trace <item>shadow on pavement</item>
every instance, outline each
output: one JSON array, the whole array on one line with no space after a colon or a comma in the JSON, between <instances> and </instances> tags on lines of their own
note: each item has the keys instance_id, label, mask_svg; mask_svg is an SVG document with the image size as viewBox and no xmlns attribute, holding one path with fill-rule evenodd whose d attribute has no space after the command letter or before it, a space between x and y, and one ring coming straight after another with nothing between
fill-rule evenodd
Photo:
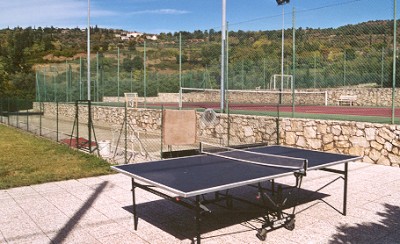
<instances>
[{"instance_id":1,"label":"shadow on pavement","mask_svg":"<svg viewBox=\"0 0 400 244\"><path fill-rule=\"evenodd\" d=\"M53 243L62 243L67 237L73 229L78 223L79 221L90 208L96 199L99 195L105 188L108 183L107 181L102 183L101 183L92 194L89 198L81 207L71 218L57 234L52 240Z\"/></svg>"},{"instance_id":2,"label":"shadow on pavement","mask_svg":"<svg viewBox=\"0 0 400 244\"><path fill-rule=\"evenodd\" d=\"M377 212L377 215L384 219L377 218L377 222L364 222L360 224L356 224L351 226L345 224L341 224L340 226L336 227L337 231L337 234L333 235L329 241L329 243L400 243L398 239L396 241L394 235L392 239L381 239L399 232L400 226L400 207L392 205L386 203L382 205L385 207L384 212Z\"/></svg>"},{"instance_id":3,"label":"shadow on pavement","mask_svg":"<svg viewBox=\"0 0 400 244\"><path fill-rule=\"evenodd\" d=\"M184 207L167 200L162 199L150 202L142 203L137 205L137 211L139 219L138 230L140 232L140 221L141 219L181 240L188 239L192 239L196 236L195 229L195 211ZM214 204L208 204L207 208L212 211L202 216L201 221L201 232L202 234L214 231L235 225L240 224L245 227L237 230L233 233L252 231L261 227L263 219L261 218L265 215L263 209L252 204L244 203L233 199L233 209L228 209L224 201ZM309 191L304 189L299 189L298 194L303 197L294 198L297 194L290 195L285 207L286 212L292 213L292 208L296 203L301 204L314 201L318 199L322 199L328 196L327 194ZM260 204L262 202L256 199L257 192L257 188L246 188L247 191L242 187L233 190L240 190L233 195L252 202ZM123 207L127 211L132 212L132 205ZM219 235L227 235L232 234L233 232ZM209 198L212 198L212 193Z\"/></svg>"}]
</instances>

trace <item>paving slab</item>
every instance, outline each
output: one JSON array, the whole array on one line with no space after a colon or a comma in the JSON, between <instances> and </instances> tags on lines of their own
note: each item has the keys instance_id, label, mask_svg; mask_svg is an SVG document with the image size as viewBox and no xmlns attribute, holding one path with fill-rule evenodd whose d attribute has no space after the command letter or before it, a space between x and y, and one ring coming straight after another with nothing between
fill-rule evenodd
<instances>
[{"instance_id":1,"label":"paving slab","mask_svg":"<svg viewBox=\"0 0 400 244\"><path fill-rule=\"evenodd\" d=\"M195 238L193 211L187 209L140 189L136 190L139 218L138 230L134 230L132 213L132 198L130 178L120 173L102 176L41 184L4 190L0 190L0 243L151 243L191 243ZM343 199L343 180L327 172L319 171L312 171L304 178L299 200L300 204L296 209L296 228L292 231L281 228L267 234L267 243L398 243L400 224L400 168L362 163L351 163L349 168L348 201L347 216L341 215ZM255 236L256 229L261 227L260 216L246 213L255 210L235 201L234 206L238 213L216 206L212 208L212 213L203 217L202 243L263 243ZM255 189L242 187L232 191L255 202ZM283 178L282 183L288 184L292 182L292 178ZM332 181L332 184L322 188L325 184ZM288 201L289 206L295 202Z\"/></svg>"}]
</instances>

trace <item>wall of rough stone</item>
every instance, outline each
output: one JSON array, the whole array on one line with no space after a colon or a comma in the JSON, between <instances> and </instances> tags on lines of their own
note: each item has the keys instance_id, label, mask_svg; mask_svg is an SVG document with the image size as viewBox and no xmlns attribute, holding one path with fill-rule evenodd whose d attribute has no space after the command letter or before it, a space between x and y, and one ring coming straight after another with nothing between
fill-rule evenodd
<instances>
[{"instance_id":1,"label":"wall of rough stone","mask_svg":"<svg viewBox=\"0 0 400 244\"><path fill-rule=\"evenodd\" d=\"M276 118L266 116L228 115L218 115L216 123L211 126L205 126L202 122L198 122L198 135L203 138L212 138L220 142L234 144L265 142L271 144L276 143L278 136L281 144L286 145L317 150L337 152L362 156L364 162L395 166L400 167L400 125L393 125L358 122L323 120L315 120L284 118L279 119L279 135L277 133ZM138 127L150 131L159 131L161 127L161 110L139 109L128 109L128 121L134 127ZM124 108L113 107L92 106L94 121L112 124L122 124L124 117ZM60 115L73 119L75 115L75 105L60 104L59 109ZM56 107L54 103L44 103L45 116L56 116ZM80 106L80 121L87 121L87 106ZM198 113L199 119L202 114Z\"/></svg>"},{"instance_id":2,"label":"wall of rough stone","mask_svg":"<svg viewBox=\"0 0 400 244\"><path fill-rule=\"evenodd\" d=\"M127 111L128 121L132 126L141 128L147 130L160 130L161 126L161 110L147 109L138 109L128 108ZM104 123L114 125L121 125L124 120L124 108L119 107L99 106L91 106L92 114L92 119L94 123L99 122L100 124ZM66 119L73 120L75 119L76 109L75 105L71 104L62 104L60 103L58 107L59 115ZM57 107L55 103L43 103L44 116L49 117L56 117L57 111ZM88 107L85 105L80 105L78 113L79 115L79 122L86 123L88 120ZM38 103L34 103L34 109L38 109Z\"/></svg>"},{"instance_id":3,"label":"wall of rough stone","mask_svg":"<svg viewBox=\"0 0 400 244\"><path fill-rule=\"evenodd\" d=\"M339 99L341 95L357 95L357 100L352 104L355 106L392 106L392 88L331 88L329 89L311 89L297 90L300 92L295 95L296 103L298 105L324 105L326 99L327 105L337 105ZM261 90L255 91L254 90L250 92L244 92L232 91L228 93L228 98L232 101L240 103L263 103L276 104L279 98L278 95L270 92ZM220 96L218 91L208 91L206 92L201 92L183 93L183 102L220 102ZM160 93L158 97L147 97L145 102L152 103L179 103L179 93ZM285 90L282 97L282 102L285 104L291 104L292 96L290 90ZM395 105L400 107L400 90L396 90L395 97ZM115 97L105 97L104 102L117 102L119 98ZM144 98L139 96L139 102L143 102ZM315 92L313 93L306 94L301 92ZM124 98L120 98L119 101L124 101ZM249 101L249 96L252 99Z\"/></svg>"},{"instance_id":4,"label":"wall of rough stone","mask_svg":"<svg viewBox=\"0 0 400 244\"><path fill-rule=\"evenodd\" d=\"M282 129L280 134L283 144L287 145L324 151L331 151L361 156L363 157L363 162L374 163L399 167L400 163L400 125L389 125L359 122L334 121L326 120L287 119L283 118L281 124Z\"/></svg>"},{"instance_id":5,"label":"wall of rough stone","mask_svg":"<svg viewBox=\"0 0 400 244\"><path fill-rule=\"evenodd\" d=\"M179 94L177 93L159 93L157 97L146 97L146 102L151 103L176 103L178 104L179 100ZM103 102L124 102L125 97L120 97L118 100L118 97L104 97L103 100ZM144 102L144 97L138 97L138 102Z\"/></svg>"},{"instance_id":6,"label":"wall of rough stone","mask_svg":"<svg viewBox=\"0 0 400 244\"><path fill-rule=\"evenodd\" d=\"M336 105L338 100L341 95L356 95L357 99L353 105L356 106L392 106L392 88L351 88L333 89L333 88L328 90L328 105ZM400 91L397 89L395 92L395 106L400 106Z\"/></svg>"}]
</instances>

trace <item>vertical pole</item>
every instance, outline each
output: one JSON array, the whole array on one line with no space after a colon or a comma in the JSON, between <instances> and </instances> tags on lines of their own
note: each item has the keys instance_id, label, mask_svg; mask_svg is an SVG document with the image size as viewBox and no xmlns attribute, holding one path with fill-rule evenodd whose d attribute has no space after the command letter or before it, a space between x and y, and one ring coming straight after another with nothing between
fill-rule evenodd
<instances>
[{"instance_id":1,"label":"vertical pole","mask_svg":"<svg viewBox=\"0 0 400 244\"><path fill-rule=\"evenodd\" d=\"M58 143L59 140L59 104L57 100L56 105L56 139Z\"/></svg>"},{"instance_id":2,"label":"vertical pole","mask_svg":"<svg viewBox=\"0 0 400 244\"><path fill-rule=\"evenodd\" d=\"M195 219L196 221L196 243L199 244L201 243L201 236L200 223L201 219L200 212L200 198L198 194L196 197L195 209L196 213Z\"/></svg>"},{"instance_id":3,"label":"vertical pole","mask_svg":"<svg viewBox=\"0 0 400 244\"><path fill-rule=\"evenodd\" d=\"M10 98L7 98L7 115L8 113L7 120L7 125L10 125ZM39 103L40 105L40 102Z\"/></svg>"},{"instance_id":4,"label":"vertical pole","mask_svg":"<svg viewBox=\"0 0 400 244\"><path fill-rule=\"evenodd\" d=\"M36 71L36 101L39 102L40 102L40 88L39 77L39 73L40 72Z\"/></svg>"},{"instance_id":5,"label":"vertical pole","mask_svg":"<svg viewBox=\"0 0 400 244\"><path fill-rule=\"evenodd\" d=\"M87 99L90 100L91 100L91 89L90 72L90 0L88 0L88 16L87 23L88 21L87 32L87 85L88 83L87 92Z\"/></svg>"},{"instance_id":6,"label":"vertical pole","mask_svg":"<svg viewBox=\"0 0 400 244\"><path fill-rule=\"evenodd\" d=\"M284 76L284 5L282 5L282 34L281 53L281 83L279 97L279 104L282 104L282 94L283 90Z\"/></svg>"},{"instance_id":7,"label":"vertical pole","mask_svg":"<svg viewBox=\"0 0 400 244\"><path fill-rule=\"evenodd\" d=\"M296 68L296 37L295 18L295 8L294 6L292 12L292 16L293 40L293 49L292 53L293 58L292 63L292 102L292 117L294 117L295 109L295 98L296 100L295 93L295 86Z\"/></svg>"},{"instance_id":8,"label":"vertical pole","mask_svg":"<svg viewBox=\"0 0 400 244\"><path fill-rule=\"evenodd\" d=\"M385 56L384 51L385 53L385 49L386 48L382 47L381 63L381 88L383 88L384 72L384 64Z\"/></svg>"},{"instance_id":9,"label":"vertical pole","mask_svg":"<svg viewBox=\"0 0 400 244\"><path fill-rule=\"evenodd\" d=\"M53 75L53 92L54 96L53 94L54 98L54 102L56 102L56 77L57 76ZM58 75L58 72L57 73Z\"/></svg>"},{"instance_id":10,"label":"vertical pole","mask_svg":"<svg viewBox=\"0 0 400 244\"><path fill-rule=\"evenodd\" d=\"M44 68L43 75L43 83L44 97L44 101L47 101L47 97L46 84L46 68Z\"/></svg>"},{"instance_id":11,"label":"vertical pole","mask_svg":"<svg viewBox=\"0 0 400 244\"><path fill-rule=\"evenodd\" d=\"M138 222L138 218L136 209L136 205L135 190L135 183L133 177L131 180L132 186L132 190L131 188L132 194L132 202L133 200L132 208L132 212L134 219L134 230L137 230Z\"/></svg>"},{"instance_id":12,"label":"vertical pole","mask_svg":"<svg viewBox=\"0 0 400 244\"><path fill-rule=\"evenodd\" d=\"M226 0L222 0L222 27L221 36L222 34L221 43L221 71L220 90L220 112L223 113L224 111L224 96L225 91L224 87L225 77L224 78L225 72L225 48L226 36L225 38L226 32Z\"/></svg>"},{"instance_id":13,"label":"vertical pole","mask_svg":"<svg viewBox=\"0 0 400 244\"><path fill-rule=\"evenodd\" d=\"M225 80L226 80L226 89L225 97L226 107L226 111L230 110L229 109L229 103L228 99L229 99L228 95L229 91L229 55L229 36L228 25L228 21L226 24L226 61L225 59L226 68L225 72L226 72Z\"/></svg>"},{"instance_id":14,"label":"vertical pole","mask_svg":"<svg viewBox=\"0 0 400 244\"><path fill-rule=\"evenodd\" d=\"M28 106L29 108L28 104L28 101L25 100L25 103L27 107L26 108L26 130L29 131L29 113L28 115L29 111ZM0 111L0 115L1 117L1 113Z\"/></svg>"},{"instance_id":15,"label":"vertical pole","mask_svg":"<svg viewBox=\"0 0 400 244\"><path fill-rule=\"evenodd\" d=\"M69 93L68 91L69 99L71 101L73 101L73 95L72 91L73 85L72 78L73 80L73 73L72 69L71 64L67 65L69 66L69 76L68 83L69 91L68 89Z\"/></svg>"},{"instance_id":16,"label":"vertical pole","mask_svg":"<svg viewBox=\"0 0 400 244\"><path fill-rule=\"evenodd\" d=\"M66 59L66 70L65 68L66 72L66 87L65 94L66 100L64 101L68 102L68 71L69 73L68 68L68 62Z\"/></svg>"},{"instance_id":17,"label":"vertical pole","mask_svg":"<svg viewBox=\"0 0 400 244\"><path fill-rule=\"evenodd\" d=\"M148 107L146 105L147 90L146 85L147 87L146 80L146 41L144 41L144 59L143 63L144 67L144 76L143 80L144 86L144 108Z\"/></svg>"},{"instance_id":18,"label":"vertical pole","mask_svg":"<svg viewBox=\"0 0 400 244\"><path fill-rule=\"evenodd\" d=\"M117 98L118 96L117 100L119 103L120 91L120 79L119 75L120 69L120 50L118 46L117 51Z\"/></svg>"},{"instance_id":19,"label":"vertical pole","mask_svg":"<svg viewBox=\"0 0 400 244\"><path fill-rule=\"evenodd\" d=\"M348 180L348 163L346 162L344 166L344 187L343 204L343 215L346 216L347 214L347 196Z\"/></svg>"},{"instance_id":20,"label":"vertical pole","mask_svg":"<svg viewBox=\"0 0 400 244\"><path fill-rule=\"evenodd\" d=\"M181 31L179 34L179 88L180 86L179 93L179 109L182 109L182 77L182 46Z\"/></svg>"},{"instance_id":21,"label":"vertical pole","mask_svg":"<svg viewBox=\"0 0 400 244\"><path fill-rule=\"evenodd\" d=\"M91 100L88 100L88 134L89 148L89 152L92 153L92 133L91 135L92 129L91 131L92 125L92 119L91 104Z\"/></svg>"},{"instance_id":22,"label":"vertical pole","mask_svg":"<svg viewBox=\"0 0 400 244\"><path fill-rule=\"evenodd\" d=\"M163 159L163 145L164 133L163 129L164 123L164 105L162 105L161 108L161 115L160 113L161 121L161 133L160 150L160 159Z\"/></svg>"},{"instance_id":23,"label":"vertical pole","mask_svg":"<svg viewBox=\"0 0 400 244\"><path fill-rule=\"evenodd\" d=\"M128 147L127 142L128 138L127 123L128 122L127 117L127 110L128 102L125 98L124 116L124 136L125 142L124 147L124 163L127 164L128 162L127 151ZM131 132L134 133L134 131Z\"/></svg>"},{"instance_id":24,"label":"vertical pole","mask_svg":"<svg viewBox=\"0 0 400 244\"><path fill-rule=\"evenodd\" d=\"M58 101L58 86L57 81L59 74L57 70L56 84L56 96L55 94L56 98L55 100Z\"/></svg>"},{"instance_id":25,"label":"vertical pole","mask_svg":"<svg viewBox=\"0 0 400 244\"><path fill-rule=\"evenodd\" d=\"M76 147L79 148L79 112L78 101L75 101L76 112L75 113L75 119L77 127L76 128Z\"/></svg>"},{"instance_id":26,"label":"vertical pole","mask_svg":"<svg viewBox=\"0 0 400 244\"><path fill-rule=\"evenodd\" d=\"M316 72L317 68L317 60L316 53L314 53L314 83L313 88L316 88L316 82L317 70Z\"/></svg>"},{"instance_id":27,"label":"vertical pole","mask_svg":"<svg viewBox=\"0 0 400 244\"><path fill-rule=\"evenodd\" d=\"M17 116L16 121L16 127L19 128L19 109L20 111L19 104L19 99L17 99L19 98L15 99L16 107Z\"/></svg>"},{"instance_id":28,"label":"vertical pole","mask_svg":"<svg viewBox=\"0 0 400 244\"><path fill-rule=\"evenodd\" d=\"M226 35L226 77L226 91L227 91L225 95L226 102L227 122L227 137L226 146L229 146L230 144L230 118L229 99L229 29L228 24L227 22Z\"/></svg>"},{"instance_id":29,"label":"vertical pole","mask_svg":"<svg viewBox=\"0 0 400 244\"><path fill-rule=\"evenodd\" d=\"M42 115L44 110L43 107L43 102L40 102L39 105L40 109L39 122L39 136L42 136Z\"/></svg>"},{"instance_id":30,"label":"vertical pole","mask_svg":"<svg viewBox=\"0 0 400 244\"><path fill-rule=\"evenodd\" d=\"M80 75L79 84L79 88L80 94L79 99L82 100L82 57L80 57Z\"/></svg>"},{"instance_id":31,"label":"vertical pole","mask_svg":"<svg viewBox=\"0 0 400 244\"><path fill-rule=\"evenodd\" d=\"M266 60L264 57L263 62L263 76L264 84L263 89L266 89Z\"/></svg>"},{"instance_id":32,"label":"vertical pole","mask_svg":"<svg viewBox=\"0 0 400 244\"><path fill-rule=\"evenodd\" d=\"M244 70L244 60L242 60L241 71L241 77L242 89L245 89L245 85Z\"/></svg>"},{"instance_id":33,"label":"vertical pole","mask_svg":"<svg viewBox=\"0 0 400 244\"><path fill-rule=\"evenodd\" d=\"M394 0L394 15L393 40L393 61L392 88L392 116L391 123L394 124L395 116L395 97L396 79L396 75L397 49L397 18L396 14L397 6L397 0Z\"/></svg>"},{"instance_id":34,"label":"vertical pole","mask_svg":"<svg viewBox=\"0 0 400 244\"><path fill-rule=\"evenodd\" d=\"M96 56L96 92L95 101L100 101L99 96L99 54L97 51Z\"/></svg>"},{"instance_id":35,"label":"vertical pole","mask_svg":"<svg viewBox=\"0 0 400 244\"><path fill-rule=\"evenodd\" d=\"M346 58L347 60L346 56L347 58L346 50L344 50L343 65L343 83L345 87L346 83Z\"/></svg>"}]
</instances>

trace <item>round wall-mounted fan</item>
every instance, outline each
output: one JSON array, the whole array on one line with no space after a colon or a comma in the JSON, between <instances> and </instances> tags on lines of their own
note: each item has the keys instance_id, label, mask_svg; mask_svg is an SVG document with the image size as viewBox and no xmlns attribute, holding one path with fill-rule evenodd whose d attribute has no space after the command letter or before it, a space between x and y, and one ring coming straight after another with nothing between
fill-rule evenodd
<instances>
[{"instance_id":1,"label":"round wall-mounted fan","mask_svg":"<svg viewBox=\"0 0 400 244\"><path fill-rule=\"evenodd\" d=\"M212 109L206 109L203 113L200 119L206 126L214 125L217 121L217 117L215 111Z\"/></svg>"}]
</instances>

